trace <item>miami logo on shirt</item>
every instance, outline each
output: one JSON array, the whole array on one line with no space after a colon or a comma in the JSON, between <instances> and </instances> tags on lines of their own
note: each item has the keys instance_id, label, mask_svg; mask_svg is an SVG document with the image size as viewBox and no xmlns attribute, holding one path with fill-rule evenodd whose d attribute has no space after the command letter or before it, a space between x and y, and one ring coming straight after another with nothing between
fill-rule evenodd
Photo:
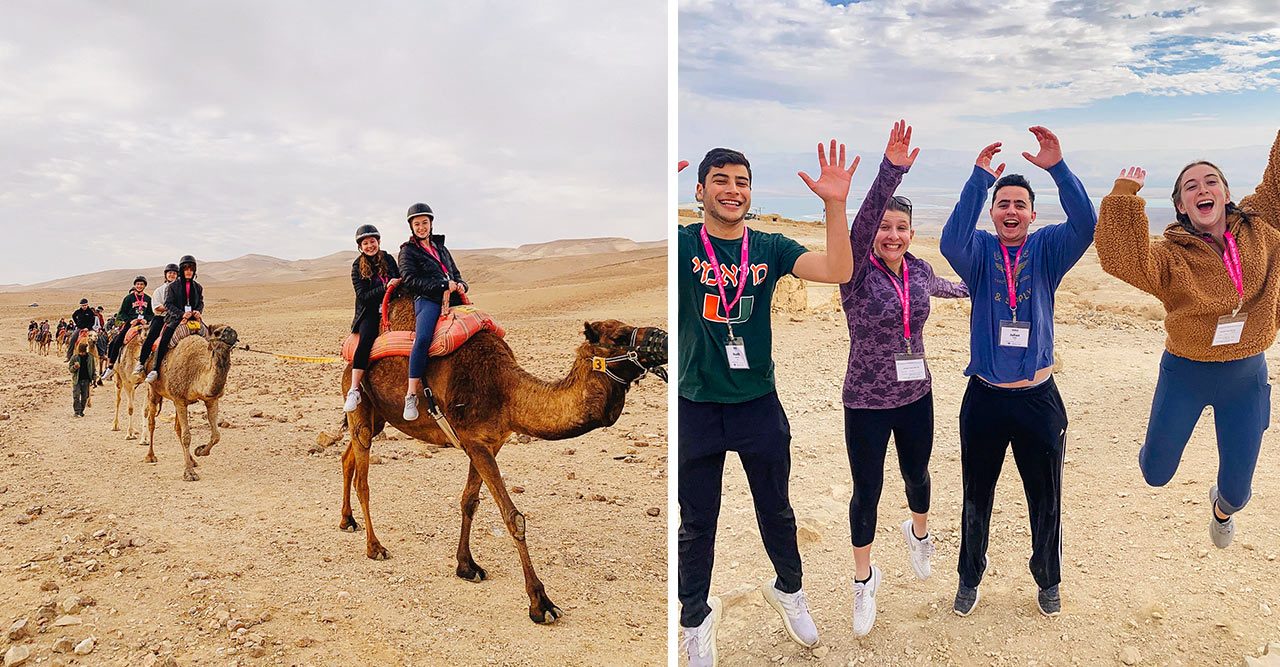
<instances>
[{"instance_id":1,"label":"miami logo on shirt","mask_svg":"<svg viewBox=\"0 0 1280 667\"><path fill-rule=\"evenodd\" d=\"M734 324L739 324L748 320L753 312L754 296L750 295L743 295L733 308L727 319L723 314L722 303L718 294L705 293L702 314L705 320L721 323Z\"/></svg>"}]
</instances>

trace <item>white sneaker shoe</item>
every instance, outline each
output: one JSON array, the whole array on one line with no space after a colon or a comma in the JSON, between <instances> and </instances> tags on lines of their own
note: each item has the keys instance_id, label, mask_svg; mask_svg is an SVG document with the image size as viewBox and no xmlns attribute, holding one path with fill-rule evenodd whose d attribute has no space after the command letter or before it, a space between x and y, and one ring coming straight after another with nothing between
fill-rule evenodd
<instances>
[{"instance_id":1,"label":"white sneaker shoe","mask_svg":"<svg viewBox=\"0 0 1280 667\"><path fill-rule=\"evenodd\" d=\"M859 583L855 581L853 588L854 594L854 608L853 629L855 637L862 637L869 633L873 626L876 614L876 604L875 597L882 579L882 572L873 564L869 581L865 583Z\"/></svg>"},{"instance_id":2,"label":"white sneaker shoe","mask_svg":"<svg viewBox=\"0 0 1280 667\"><path fill-rule=\"evenodd\" d=\"M145 370L143 364L139 363L135 365L133 371L133 375L139 375Z\"/></svg>"},{"instance_id":3,"label":"white sneaker shoe","mask_svg":"<svg viewBox=\"0 0 1280 667\"><path fill-rule=\"evenodd\" d=\"M922 580L928 579L931 573L930 559L935 552L935 547L932 542L931 535L927 535L922 541L914 536L912 519L907 519L902 525L902 533L909 549L909 562L916 576Z\"/></svg>"},{"instance_id":4,"label":"white sneaker shoe","mask_svg":"<svg viewBox=\"0 0 1280 667\"><path fill-rule=\"evenodd\" d=\"M418 398L416 394L406 394L403 413L403 419L406 421L414 421L419 417L418 404Z\"/></svg>"},{"instance_id":5,"label":"white sneaker shoe","mask_svg":"<svg viewBox=\"0 0 1280 667\"><path fill-rule=\"evenodd\" d=\"M113 373L113 367L108 367L103 373L100 379L104 381L112 379Z\"/></svg>"},{"instance_id":6,"label":"white sneaker shoe","mask_svg":"<svg viewBox=\"0 0 1280 667\"><path fill-rule=\"evenodd\" d=\"M719 598L712 596L706 601L712 610L699 626L692 628L682 627L681 649L686 652L689 667L714 667L717 661L716 638L718 628L722 615L722 604Z\"/></svg>"},{"instance_id":7,"label":"white sneaker shoe","mask_svg":"<svg viewBox=\"0 0 1280 667\"><path fill-rule=\"evenodd\" d=\"M146 382L150 383L154 383L158 377L158 372L154 370L148 373L145 379Z\"/></svg>"},{"instance_id":8,"label":"white sneaker shoe","mask_svg":"<svg viewBox=\"0 0 1280 667\"><path fill-rule=\"evenodd\" d=\"M764 598L779 614L783 621L785 630L792 640L804 647L812 647L818 643L818 633L809 611L807 598L803 590L788 594L776 589L776 580L762 585L761 590Z\"/></svg>"},{"instance_id":9,"label":"white sneaker shoe","mask_svg":"<svg viewBox=\"0 0 1280 667\"><path fill-rule=\"evenodd\" d=\"M358 387L352 387L347 394L344 406L344 411L348 413L353 412L357 407L361 400L361 396Z\"/></svg>"}]
</instances>

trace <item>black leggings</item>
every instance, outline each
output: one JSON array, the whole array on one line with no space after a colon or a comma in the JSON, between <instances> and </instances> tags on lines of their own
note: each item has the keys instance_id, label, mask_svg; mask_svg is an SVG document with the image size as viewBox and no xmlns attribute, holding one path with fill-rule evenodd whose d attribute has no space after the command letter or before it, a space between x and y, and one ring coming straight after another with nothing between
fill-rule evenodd
<instances>
[{"instance_id":1,"label":"black leggings","mask_svg":"<svg viewBox=\"0 0 1280 667\"><path fill-rule=\"evenodd\" d=\"M849 508L849 516L852 544L856 547L869 546L874 539L877 522L877 508L883 486L884 466L889 437L892 432L897 450L900 470L903 477L908 504L912 512L923 514L929 512L930 494L930 479L928 468L932 447L934 422L932 392L905 406L888 409L845 409L845 441L854 483Z\"/></svg>"},{"instance_id":2,"label":"black leggings","mask_svg":"<svg viewBox=\"0 0 1280 667\"><path fill-rule=\"evenodd\" d=\"M116 363L120 351L123 346L124 340L128 332L133 325L133 321L127 321L115 337L111 341L108 348L108 357L110 364Z\"/></svg>"},{"instance_id":3,"label":"black leggings","mask_svg":"<svg viewBox=\"0 0 1280 667\"><path fill-rule=\"evenodd\" d=\"M359 340L354 354L352 363L353 369L367 370L371 348L380 332L379 325L381 317L375 312L362 318L358 324Z\"/></svg>"},{"instance_id":4,"label":"black leggings","mask_svg":"<svg viewBox=\"0 0 1280 667\"><path fill-rule=\"evenodd\" d=\"M164 326L164 321L157 317L152 322L140 352L139 364L145 366L157 339L160 337Z\"/></svg>"}]
</instances>

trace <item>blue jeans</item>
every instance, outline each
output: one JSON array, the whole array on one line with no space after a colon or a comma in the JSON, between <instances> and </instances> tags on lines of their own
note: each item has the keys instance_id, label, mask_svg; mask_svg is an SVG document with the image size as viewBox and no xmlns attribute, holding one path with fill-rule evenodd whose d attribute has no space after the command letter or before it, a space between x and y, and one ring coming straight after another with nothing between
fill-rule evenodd
<instances>
[{"instance_id":1,"label":"blue jeans","mask_svg":"<svg viewBox=\"0 0 1280 667\"><path fill-rule=\"evenodd\" d=\"M1227 362L1201 362L1178 357L1165 350L1160 363L1160 370L1145 442L1139 453L1140 468L1147 482L1154 486L1162 486L1170 481L1177 469L1183 452L1205 406L1213 405L1219 457L1218 483L1219 491L1218 507L1223 513L1230 514L1242 509L1251 497L1251 482L1258 458L1262 437L1270 422L1270 388L1265 357L1261 353L1244 359Z\"/></svg>"},{"instance_id":2,"label":"blue jeans","mask_svg":"<svg viewBox=\"0 0 1280 667\"><path fill-rule=\"evenodd\" d=\"M416 379L422 378L428 359L428 353L441 312L441 304L418 296L414 302L416 320L415 333L415 339L409 360L409 378Z\"/></svg>"}]
</instances>

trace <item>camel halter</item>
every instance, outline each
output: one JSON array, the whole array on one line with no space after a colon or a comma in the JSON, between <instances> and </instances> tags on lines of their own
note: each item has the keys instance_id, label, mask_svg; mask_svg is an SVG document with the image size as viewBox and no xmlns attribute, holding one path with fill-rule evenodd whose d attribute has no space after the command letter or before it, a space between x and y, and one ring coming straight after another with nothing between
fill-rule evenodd
<instances>
[{"instance_id":1,"label":"camel halter","mask_svg":"<svg viewBox=\"0 0 1280 667\"><path fill-rule=\"evenodd\" d=\"M592 370L603 373L611 379L625 386L642 379L651 371L665 382L667 378L666 370L660 364L648 369L640 360L637 345L637 337L639 328L634 328L631 335L630 344L626 347L626 354L609 357L592 357ZM609 370L608 365L619 361L628 361L636 365L641 370L641 374L629 382Z\"/></svg>"}]
</instances>

